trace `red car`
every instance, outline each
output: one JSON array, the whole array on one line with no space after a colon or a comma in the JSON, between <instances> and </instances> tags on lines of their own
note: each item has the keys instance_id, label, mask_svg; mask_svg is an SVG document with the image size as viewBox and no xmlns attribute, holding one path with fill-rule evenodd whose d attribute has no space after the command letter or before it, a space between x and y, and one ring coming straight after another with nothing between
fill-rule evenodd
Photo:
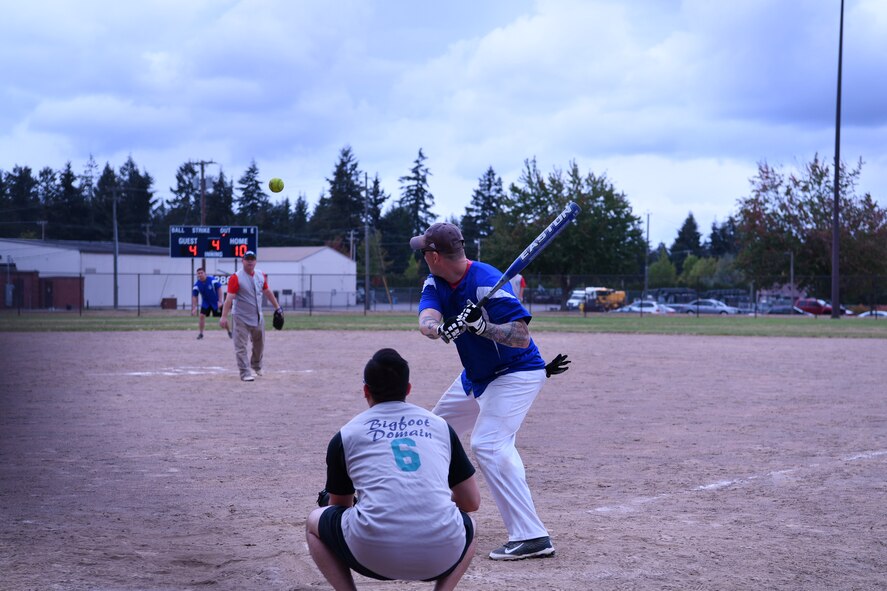
<instances>
[{"instance_id":1,"label":"red car","mask_svg":"<svg viewBox=\"0 0 887 591\"><path fill-rule=\"evenodd\" d=\"M795 306L806 312L816 315L831 315L832 311L832 307L830 303L821 299L813 298L804 298L797 300ZM841 315L852 315L853 313L841 305Z\"/></svg>"},{"instance_id":2,"label":"red car","mask_svg":"<svg viewBox=\"0 0 887 591\"><path fill-rule=\"evenodd\" d=\"M816 315L830 315L832 311L831 305L823 300L814 298L802 298L796 301L795 306L806 312Z\"/></svg>"}]
</instances>

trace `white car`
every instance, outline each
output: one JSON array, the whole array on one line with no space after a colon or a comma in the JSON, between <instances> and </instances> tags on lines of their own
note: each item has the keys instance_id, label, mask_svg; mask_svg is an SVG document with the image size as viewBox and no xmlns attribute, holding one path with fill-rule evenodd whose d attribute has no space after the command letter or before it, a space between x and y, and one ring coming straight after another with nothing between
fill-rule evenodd
<instances>
[{"instance_id":1,"label":"white car","mask_svg":"<svg viewBox=\"0 0 887 591\"><path fill-rule=\"evenodd\" d=\"M581 305L586 303L586 289L576 289L578 290L573 290L570 297L567 301L565 305L567 310L572 310L579 309Z\"/></svg>"},{"instance_id":2,"label":"white car","mask_svg":"<svg viewBox=\"0 0 887 591\"><path fill-rule=\"evenodd\" d=\"M672 306L677 313L696 314L707 314L730 315L739 314L740 309L730 306L719 300L711 299L698 299L685 304L676 304Z\"/></svg>"},{"instance_id":3,"label":"white car","mask_svg":"<svg viewBox=\"0 0 887 591\"><path fill-rule=\"evenodd\" d=\"M674 310L668 306L652 301L639 301L612 311L616 313L657 314L665 314L674 313Z\"/></svg>"},{"instance_id":4,"label":"white car","mask_svg":"<svg viewBox=\"0 0 887 591\"><path fill-rule=\"evenodd\" d=\"M883 310L874 310L872 311L867 311L862 313L857 316L859 318L866 318L870 317L877 318L887 318L887 311Z\"/></svg>"}]
</instances>

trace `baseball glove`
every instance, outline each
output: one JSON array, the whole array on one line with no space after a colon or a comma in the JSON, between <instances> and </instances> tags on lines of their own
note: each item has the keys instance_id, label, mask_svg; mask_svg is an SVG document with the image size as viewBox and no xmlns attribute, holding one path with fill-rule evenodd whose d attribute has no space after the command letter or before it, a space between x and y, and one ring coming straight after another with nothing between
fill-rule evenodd
<instances>
[{"instance_id":1,"label":"baseball glove","mask_svg":"<svg viewBox=\"0 0 887 591\"><path fill-rule=\"evenodd\" d=\"M272 322L273 326L276 330L281 330L284 325L284 318L283 313L281 308L277 308L274 313Z\"/></svg>"},{"instance_id":2,"label":"baseball glove","mask_svg":"<svg viewBox=\"0 0 887 591\"><path fill-rule=\"evenodd\" d=\"M568 365L571 363L566 354L558 354L554 359L545 366L546 377L550 377L553 375L563 373L569 369Z\"/></svg>"}]
</instances>

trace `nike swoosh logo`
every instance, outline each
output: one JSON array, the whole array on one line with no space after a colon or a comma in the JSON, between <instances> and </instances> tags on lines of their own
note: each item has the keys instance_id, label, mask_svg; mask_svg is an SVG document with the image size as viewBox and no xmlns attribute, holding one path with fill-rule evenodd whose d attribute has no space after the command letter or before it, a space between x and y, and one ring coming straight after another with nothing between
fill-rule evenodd
<instances>
[{"instance_id":1,"label":"nike swoosh logo","mask_svg":"<svg viewBox=\"0 0 887 591\"><path fill-rule=\"evenodd\" d=\"M511 554L515 552L523 546L523 543L518 544L518 545L511 549L506 548L505 551L506 554Z\"/></svg>"}]
</instances>

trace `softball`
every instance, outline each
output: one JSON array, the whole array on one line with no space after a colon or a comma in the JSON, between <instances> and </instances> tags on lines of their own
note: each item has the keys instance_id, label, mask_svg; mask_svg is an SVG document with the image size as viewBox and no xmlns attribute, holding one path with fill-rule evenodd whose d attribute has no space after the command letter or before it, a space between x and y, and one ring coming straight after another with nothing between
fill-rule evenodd
<instances>
[{"instance_id":1,"label":"softball","mask_svg":"<svg viewBox=\"0 0 887 591\"><path fill-rule=\"evenodd\" d=\"M274 177L269 182L269 187L272 192L277 193L281 192L284 187L284 183L282 179Z\"/></svg>"}]
</instances>

